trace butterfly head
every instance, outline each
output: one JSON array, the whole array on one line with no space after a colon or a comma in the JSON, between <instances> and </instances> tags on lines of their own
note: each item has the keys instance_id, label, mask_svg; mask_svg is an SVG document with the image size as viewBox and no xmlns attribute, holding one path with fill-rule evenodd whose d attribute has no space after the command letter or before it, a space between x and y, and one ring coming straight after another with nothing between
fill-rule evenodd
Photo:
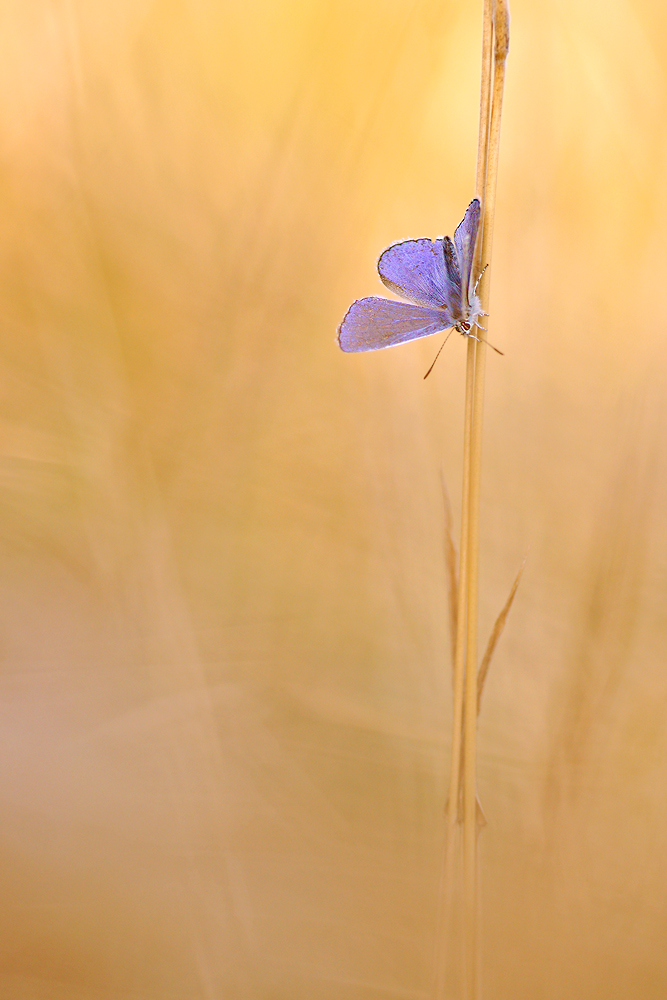
<instances>
[{"instance_id":1,"label":"butterfly head","mask_svg":"<svg viewBox=\"0 0 667 1000\"><path fill-rule=\"evenodd\" d=\"M482 308L479 298L474 292L470 296L469 305L465 316L458 320L454 327L459 333L465 336L474 336L472 331L475 326L480 329L484 329L479 322L480 317L487 315Z\"/></svg>"}]
</instances>

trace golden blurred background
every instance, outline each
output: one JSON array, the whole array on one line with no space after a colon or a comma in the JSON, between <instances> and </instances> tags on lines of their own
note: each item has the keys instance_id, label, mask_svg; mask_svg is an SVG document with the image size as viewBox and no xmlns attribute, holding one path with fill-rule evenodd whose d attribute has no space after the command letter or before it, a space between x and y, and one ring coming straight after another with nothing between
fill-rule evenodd
<instances>
[{"instance_id":1,"label":"golden blurred background","mask_svg":"<svg viewBox=\"0 0 667 1000\"><path fill-rule=\"evenodd\" d=\"M401 239L452 234L474 192L482 5L461 0L359 2L7 0L0 10L0 145L2 184L0 711L3 888L0 912L0 998L18 1000L427 1000L431 983L450 728L450 668L443 539L443 477L459 514L465 344L452 336L430 379L422 381L441 337L374 354L342 355L335 330L352 299L381 292L374 261L385 246ZM657 0L572 0L546 5L513 0L488 335L506 356L489 355L482 508L481 645L527 552L523 581L491 669L481 716L479 794L489 824L482 833L483 983L493 1000L647 998L667 996L667 692L666 248L666 7Z\"/></svg>"}]
</instances>

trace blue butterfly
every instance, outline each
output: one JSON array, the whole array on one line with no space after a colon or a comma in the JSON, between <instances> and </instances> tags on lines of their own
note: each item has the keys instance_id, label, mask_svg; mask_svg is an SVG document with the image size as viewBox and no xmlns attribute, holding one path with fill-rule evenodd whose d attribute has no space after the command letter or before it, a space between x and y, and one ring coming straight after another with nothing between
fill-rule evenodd
<instances>
[{"instance_id":1,"label":"blue butterfly","mask_svg":"<svg viewBox=\"0 0 667 1000\"><path fill-rule=\"evenodd\" d=\"M480 200L474 199L470 204L452 239L448 237L434 241L422 239L395 244L383 252L378 262L379 275L385 286L410 301L403 302L372 296L355 301L348 310L338 330L338 342L344 352L359 352L385 348L453 328L463 335L478 339L471 330L480 327L479 319L484 315L472 276L472 265L480 219Z\"/></svg>"}]
</instances>

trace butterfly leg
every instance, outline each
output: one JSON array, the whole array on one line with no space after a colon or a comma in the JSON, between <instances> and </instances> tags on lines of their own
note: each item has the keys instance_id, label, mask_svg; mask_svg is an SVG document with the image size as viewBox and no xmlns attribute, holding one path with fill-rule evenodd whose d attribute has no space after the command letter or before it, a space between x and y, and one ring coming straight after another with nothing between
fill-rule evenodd
<instances>
[{"instance_id":1,"label":"butterfly leg","mask_svg":"<svg viewBox=\"0 0 667 1000\"><path fill-rule=\"evenodd\" d=\"M504 352L499 349L493 345L487 340L476 336L470 332L463 332L463 335L471 338L480 343L484 343L486 346L490 347L500 355L504 355ZM481 330L485 328L480 327Z\"/></svg>"}]
</instances>

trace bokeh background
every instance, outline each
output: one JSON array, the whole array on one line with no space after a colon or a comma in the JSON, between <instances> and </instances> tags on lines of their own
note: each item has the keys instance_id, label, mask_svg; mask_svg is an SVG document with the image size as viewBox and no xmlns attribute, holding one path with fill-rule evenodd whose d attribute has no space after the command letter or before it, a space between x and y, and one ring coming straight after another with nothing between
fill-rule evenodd
<instances>
[{"instance_id":1,"label":"bokeh background","mask_svg":"<svg viewBox=\"0 0 667 1000\"><path fill-rule=\"evenodd\" d=\"M5 1000L427 1000L432 978L451 709L442 482L459 521L464 342L453 336L426 383L438 337L375 354L345 356L335 344L336 327L352 299L381 291L374 264L383 247L404 238L451 234L474 193L481 15L478 2L422 0L222 0L7 0L0 10L0 387L0 789L1 817L0 996ZM666 196L666 9L659 0L571 0L549 5L513 0L491 287L490 338L506 355L489 354L484 457L480 643L484 642L526 552L527 568L488 680L480 726L479 795L489 824L482 833L483 983L493 1000L638 997L661 1000L667 995L667 711Z\"/></svg>"}]
</instances>

